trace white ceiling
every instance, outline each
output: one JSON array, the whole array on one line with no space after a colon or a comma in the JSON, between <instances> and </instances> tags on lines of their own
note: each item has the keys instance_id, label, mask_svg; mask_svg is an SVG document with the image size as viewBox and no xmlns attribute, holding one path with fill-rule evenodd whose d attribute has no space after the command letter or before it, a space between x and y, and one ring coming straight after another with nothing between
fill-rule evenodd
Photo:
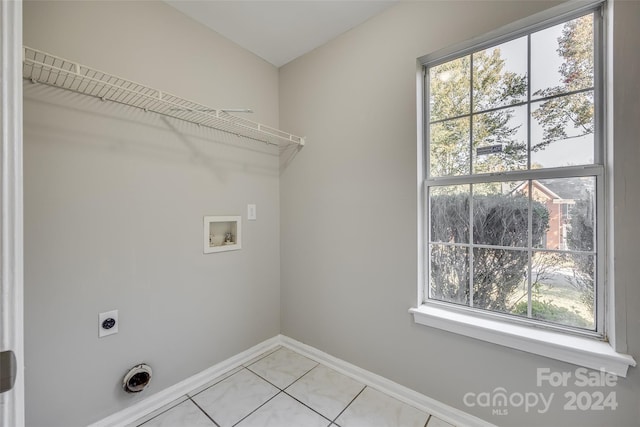
<instances>
[{"instance_id":1,"label":"white ceiling","mask_svg":"<svg viewBox=\"0 0 640 427\"><path fill-rule=\"evenodd\" d=\"M298 0L281 1L267 0L229 0L225 1L215 0L165 0L168 4L278 67L310 51L363 22L397 2L398 0Z\"/></svg>"}]
</instances>

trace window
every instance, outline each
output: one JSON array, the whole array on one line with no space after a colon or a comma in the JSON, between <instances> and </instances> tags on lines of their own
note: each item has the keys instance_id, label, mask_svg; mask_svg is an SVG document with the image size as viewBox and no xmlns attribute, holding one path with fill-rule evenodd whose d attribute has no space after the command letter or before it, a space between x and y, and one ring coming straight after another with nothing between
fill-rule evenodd
<instances>
[{"instance_id":1,"label":"window","mask_svg":"<svg viewBox=\"0 0 640 427\"><path fill-rule=\"evenodd\" d=\"M598 338L605 338L603 269L604 149L602 126L602 49L600 8L575 13L444 55L424 57L425 120L424 143L424 303L494 319Z\"/></svg>"}]
</instances>

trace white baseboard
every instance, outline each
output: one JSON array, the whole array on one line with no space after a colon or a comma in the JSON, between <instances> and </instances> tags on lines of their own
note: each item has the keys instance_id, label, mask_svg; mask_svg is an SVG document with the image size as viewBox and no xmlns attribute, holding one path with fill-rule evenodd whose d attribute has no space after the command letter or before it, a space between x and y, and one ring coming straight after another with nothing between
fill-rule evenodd
<instances>
[{"instance_id":1,"label":"white baseboard","mask_svg":"<svg viewBox=\"0 0 640 427\"><path fill-rule=\"evenodd\" d=\"M393 397L407 404L430 414L455 426L484 427L495 427L495 425L455 408L442 403L397 383L323 352L315 348L280 334L280 344L296 352L350 377L364 384Z\"/></svg>"},{"instance_id":2,"label":"white baseboard","mask_svg":"<svg viewBox=\"0 0 640 427\"><path fill-rule=\"evenodd\" d=\"M257 356L269 350L281 345L339 372L351 377L365 385L374 388L416 408L433 415L455 426L484 427L495 427L494 425L458 409L451 407L392 381L323 352L315 348L283 335L279 335L269 339L157 393L133 405L90 425L89 427L122 427L133 423L137 420L175 401L190 392L204 385L225 373L242 365Z\"/></svg>"},{"instance_id":3,"label":"white baseboard","mask_svg":"<svg viewBox=\"0 0 640 427\"><path fill-rule=\"evenodd\" d=\"M210 381L231 370L247 362L253 358L281 344L281 340L280 336L275 336L211 367L182 381L154 394L143 400L135 404L90 425L89 427L121 427L130 424L160 408L178 399L182 396L195 389L204 385Z\"/></svg>"}]
</instances>

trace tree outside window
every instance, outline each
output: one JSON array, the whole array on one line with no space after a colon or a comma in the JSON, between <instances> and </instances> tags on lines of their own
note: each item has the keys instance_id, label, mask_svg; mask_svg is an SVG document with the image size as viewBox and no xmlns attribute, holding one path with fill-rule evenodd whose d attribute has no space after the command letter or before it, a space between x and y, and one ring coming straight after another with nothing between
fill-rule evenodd
<instances>
[{"instance_id":1,"label":"tree outside window","mask_svg":"<svg viewBox=\"0 0 640 427\"><path fill-rule=\"evenodd\" d=\"M591 13L490 47L473 51L452 60L427 66L428 110L427 146L428 158L426 186L428 190L428 299L586 330L597 330L597 278L596 206L601 169L586 174L584 166L595 166L601 144L596 138L595 14Z\"/></svg>"}]
</instances>

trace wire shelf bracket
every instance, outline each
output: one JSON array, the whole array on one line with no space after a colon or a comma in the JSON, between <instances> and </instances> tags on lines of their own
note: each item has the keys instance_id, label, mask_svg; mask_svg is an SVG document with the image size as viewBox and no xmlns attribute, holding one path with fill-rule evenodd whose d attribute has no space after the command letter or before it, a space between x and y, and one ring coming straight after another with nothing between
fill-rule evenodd
<instances>
[{"instance_id":1,"label":"wire shelf bracket","mask_svg":"<svg viewBox=\"0 0 640 427\"><path fill-rule=\"evenodd\" d=\"M23 78L36 83L41 83L86 95L138 108L233 134L279 147L296 145L300 148L305 145L305 138L297 136L265 125L232 115L223 109L216 109L152 88L61 58L45 52L24 46L23 51Z\"/></svg>"}]
</instances>

